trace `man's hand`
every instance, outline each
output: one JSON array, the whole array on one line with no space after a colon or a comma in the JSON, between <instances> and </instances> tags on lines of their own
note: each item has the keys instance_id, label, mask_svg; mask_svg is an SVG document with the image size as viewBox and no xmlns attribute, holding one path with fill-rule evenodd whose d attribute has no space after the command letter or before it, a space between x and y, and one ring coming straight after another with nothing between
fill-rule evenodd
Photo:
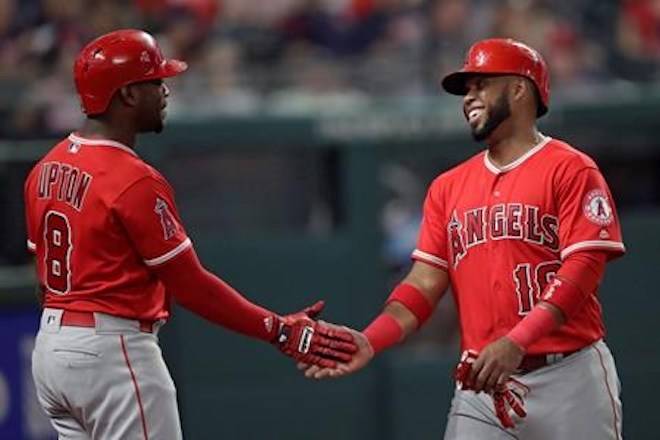
<instances>
[{"instance_id":1,"label":"man's hand","mask_svg":"<svg viewBox=\"0 0 660 440\"><path fill-rule=\"evenodd\" d=\"M353 355L351 360L347 362L339 363L334 367L326 367L315 365L305 362L298 362L298 369L302 370L307 378L321 379L328 378L336 378L354 373L367 365L374 356L374 352L368 340L362 333L344 326L339 326L321 321L318 323L338 332L342 331L350 333L357 347L357 351Z\"/></svg>"},{"instance_id":2,"label":"man's hand","mask_svg":"<svg viewBox=\"0 0 660 440\"><path fill-rule=\"evenodd\" d=\"M274 336L271 342L286 355L300 362L325 368L337 368L337 361L350 362L358 348L350 331L339 328L333 328L320 322L313 321L321 312L324 306L324 302L320 301L298 313L274 318L273 327Z\"/></svg>"},{"instance_id":3,"label":"man's hand","mask_svg":"<svg viewBox=\"0 0 660 440\"><path fill-rule=\"evenodd\" d=\"M484 391L491 394L497 390L500 386L504 385L514 371L519 367L524 355L524 350L508 338L504 336L484 348L472 365L470 374L468 379L472 386L471 388L476 392Z\"/></svg>"},{"instance_id":4,"label":"man's hand","mask_svg":"<svg viewBox=\"0 0 660 440\"><path fill-rule=\"evenodd\" d=\"M526 412L524 408L524 399L529 392L529 388L519 381L509 376L506 381L490 394L494 404L495 414L504 428L513 428L515 425L513 419L513 413L522 418L526 417ZM461 355L461 360L455 370L455 378L460 389L467 390L474 390L474 384L471 379L472 375L472 371L477 360L481 356L475 351L471 350L467 350Z\"/></svg>"}]
</instances>

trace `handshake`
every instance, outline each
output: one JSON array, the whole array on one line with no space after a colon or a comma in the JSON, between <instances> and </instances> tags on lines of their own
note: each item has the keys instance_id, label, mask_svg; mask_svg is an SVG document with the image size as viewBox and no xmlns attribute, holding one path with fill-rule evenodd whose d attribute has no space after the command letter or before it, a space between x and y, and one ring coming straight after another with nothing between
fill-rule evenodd
<instances>
[{"instance_id":1,"label":"handshake","mask_svg":"<svg viewBox=\"0 0 660 440\"><path fill-rule=\"evenodd\" d=\"M361 350L355 337L357 333L345 327L340 327L320 321L315 320L321 312L324 306L324 302L320 301L297 313L280 317L270 317L266 319L274 321L264 323L272 332L271 343L286 355L294 359L300 365L330 372L337 370L339 366L345 366L351 363L354 355Z\"/></svg>"}]
</instances>

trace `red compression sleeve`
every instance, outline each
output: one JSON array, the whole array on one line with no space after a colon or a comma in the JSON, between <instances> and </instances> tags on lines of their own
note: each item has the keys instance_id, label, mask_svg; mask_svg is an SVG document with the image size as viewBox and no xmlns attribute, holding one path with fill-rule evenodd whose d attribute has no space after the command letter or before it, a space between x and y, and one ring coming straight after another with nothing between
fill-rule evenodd
<instances>
[{"instance_id":1,"label":"red compression sleeve","mask_svg":"<svg viewBox=\"0 0 660 440\"><path fill-rule=\"evenodd\" d=\"M374 355L397 343L403 338L403 329L397 320L391 315L387 313L381 313L363 332L370 343L374 351Z\"/></svg>"},{"instance_id":2,"label":"red compression sleeve","mask_svg":"<svg viewBox=\"0 0 660 440\"><path fill-rule=\"evenodd\" d=\"M607 255L601 252L589 252L585 251L570 255L562 264L553 281L546 287L541 296L542 300L559 308L567 319L579 310L589 295L594 293L603 274ZM526 349L538 340L554 331L560 324L551 311L541 305L536 307L508 333L508 337L521 347Z\"/></svg>"},{"instance_id":3,"label":"red compression sleeve","mask_svg":"<svg viewBox=\"0 0 660 440\"><path fill-rule=\"evenodd\" d=\"M550 283L541 295L541 299L550 303L561 309L567 319L574 314L581 308L588 296L594 294L603 275L607 257L604 252L590 251L582 251L571 255L563 262L556 275L556 279L562 281L559 284L555 282Z\"/></svg>"},{"instance_id":4,"label":"red compression sleeve","mask_svg":"<svg viewBox=\"0 0 660 440\"><path fill-rule=\"evenodd\" d=\"M273 318L276 314L250 302L225 282L206 270L201 264L193 248L187 250L166 263L152 268L164 285L168 293L172 294L179 304L208 320L214 323L245 335L266 341L271 341L275 334Z\"/></svg>"}]
</instances>

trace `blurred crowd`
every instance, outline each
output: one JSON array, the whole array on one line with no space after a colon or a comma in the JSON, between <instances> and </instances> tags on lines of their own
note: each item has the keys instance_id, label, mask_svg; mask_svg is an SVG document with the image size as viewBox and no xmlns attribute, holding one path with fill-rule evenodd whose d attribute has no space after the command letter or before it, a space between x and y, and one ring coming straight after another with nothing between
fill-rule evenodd
<instances>
[{"instance_id":1,"label":"blurred crowd","mask_svg":"<svg viewBox=\"0 0 660 440\"><path fill-rule=\"evenodd\" d=\"M174 83L172 117L196 118L220 115L339 113L363 108L375 97L413 97L437 95L439 75L460 65L465 51L474 40L489 36L505 36L519 39L541 50L551 68L554 98L593 95L591 85L615 82L643 82L656 80L660 55L660 0L574 0L563 2L551 0L0 0L0 135L6 138L31 138L66 132L78 124L81 116L72 81L72 62L82 45L104 32L125 27L143 28L155 34L167 55L184 59L191 65L190 71Z\"/></svg>"}]
</instances>

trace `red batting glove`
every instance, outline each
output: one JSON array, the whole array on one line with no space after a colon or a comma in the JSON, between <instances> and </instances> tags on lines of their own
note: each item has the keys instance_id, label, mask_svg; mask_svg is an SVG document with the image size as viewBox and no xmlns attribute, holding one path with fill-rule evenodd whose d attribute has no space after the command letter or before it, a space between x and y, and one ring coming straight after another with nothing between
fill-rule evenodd
<instances>
[{"instance_id":1,"label":"red batting glove","mask_svg":"<svg viewBox=\"0 0 660 440\"><path fill-rule=\"evenodd\" d=\"M496 415L504 428L514 428L515 424L512 417L513 413L522 418L526 417L526 412L524 408L524 397L529 393L529 388L519 381L514 378L509 378L505 384L499 390L495 391L492 395ZM471 350L467 350L462 353L461 360L455 369L455 378L459 389L465 390L469 390L473 389L473 385L469 380L472 365L478 356L478 352Z\"/></svg>"},{"instance_id":2,"label":"red batting glove","mask_svg":"<svg viewBox=\"0 0 660 440\"><path fill-rule=\"evenodd\" d=\"M297 361L310 365L317 365L324 368L335 368L338 360L345 363L350 362L354 353L358 350L357 346L354 342L352 334L346 331L332 329L312 319L320 314L324 306L324 302L320 301L298 313L274 318L275 322L273 326L274 336L271 341L281 352Z\"/></svg>"},{"instance_id":3,"label":"red batting glove","mask_svg":"<svg viewBox=\"0 0 660 440\"><path fill-rule=\"evenodd\" d=\"M529 388L514 378L509 378L503 387L499 390L493 393L493 398L497 417L505 428L511 428L515 427L512 416L514 413L523 419L527 414L524 408L524 398L529 391Z\"/></svg>"},{"instance_id":4,"label":"red batting glove","mask_svg":"<svg viewBox=\"0 0 660 440\"><path fill-rule=\"evenodd\" d=\"M475 362L477 358L479 353L473 350L466 350L461 354L461 359L455 370L454 376L458 387L463 390L469 390L473 389L473 384L470 380L470 374L473 363Z\"/></svg>"}]
</instances>

